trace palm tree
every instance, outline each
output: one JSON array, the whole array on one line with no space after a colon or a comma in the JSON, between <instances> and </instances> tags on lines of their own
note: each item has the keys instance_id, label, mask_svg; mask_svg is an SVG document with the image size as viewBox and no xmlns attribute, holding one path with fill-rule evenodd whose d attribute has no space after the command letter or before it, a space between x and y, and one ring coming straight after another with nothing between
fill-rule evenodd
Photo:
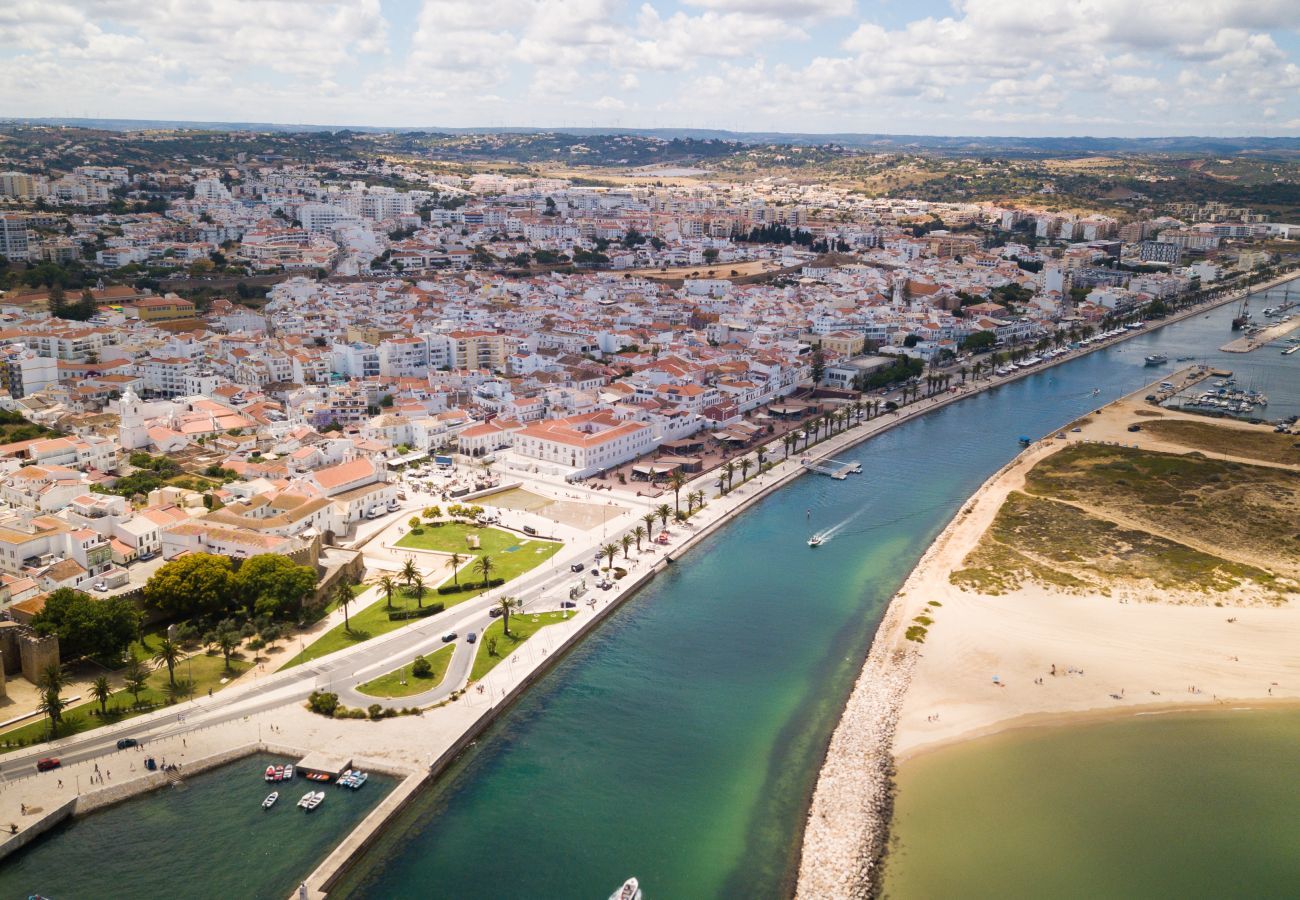
<instances>
[{"instance_id":1,"label":"palm tree","mask_svg":"<svg viewBox=\"0 0 1300 900\"><path fill-rule=\"evenodd\" d=\"M112 695L112 690L108 678L103 675L99 675L94 681L91 688L91 693L95 700L100 704L101 716L106 716L106 706L108 701Z\"/></svg>"},{"instance_id":2,"label":"palm tree","mask_svg":"<svg viewBox=\"0 0 1300 900\"><path fill-rule=\"evenodd\" d=\"M227 673L230 669L230 659L233 652L238 646L240 642L239 633L231 629L222 629L216 636L216 644L224 658L224 667ZM348 594L349 600L351 595L349 590Z\"/></svg>"},{"instance_id":3,"label":"palm tree","mask_svg":"<svg viewBox=\"0 0 1300 900\"><path fill-rule=\"evenodd\" d=\"M408 556L400 572L400 576L406 583L409 587L418 573L418 570L414 561L414 557Z\"/></svg>"},{"instance_id":4,"label":"palm tree","mask_svg":"<svg viewBox=\"0 0 1300 900\"><path fill-rule=\"evenodd\" d=\"M449 562L453 570L453 583L458 586L458 571L460 566L465 560L463 556L454 550L451 554Z\"/></svg>"},{"instance_id":5,"label":"palm tree","mask_svg":"<svg viewBox=\"0 0 1300 900\"><path fill-rule=\"evenodd\" d=\"M646 535L648 538L653 529L655 519L658 517L656 512L646 512L642 517L646 530Z\"/></svg>"},{"instance_id":6,"label":"palm tree","mask_svg":"<svg viewBox=\"0 0 1300 900\"><path fill-rule=\"evenodd\" d=\"M146 688L149 675L148 669L141 664L140 660L132 656L124 672L124 682L126 689L133 695L133 705L139 705L139 696Z\"/></svg>"},{"instance_id":7,"label":"palm tree","mask_svg":"<svg viewBox=\"0 0 1300 900\"><path fill-rule=\"evenodd\" d=\"M678 469L674 469L669 476L669 484L674 491L675 499L675 508L680 511L680 492L682 488L687 482L685 475Z\"/></svg>"},{"instance_id":8,"label":"palm tree","mask_svg":"<svg viewBox=\"0 0 1300 900\"><path fill-rule=\"evenodd\" d=\"M632 534L635 540L638 552L640 554L642 541L648 536L648 532L644 525L639 525L633 530Z\"/></svg>"},{"instance_id":9,"label":"palm tree","mask_svg":"<svg viewBox=\"0 0 1300 900\"><path fill-rule=\"evenodd\" d=\"M732 461L729 460L722 465L721 470L726 479L726 490L730 490L736 466Z\"/></svg>"},{"instance_id":10,"label":"palm tree","mask_svg":"<svg viewBox=\"0 0 1300 900\"><path fill-rule=\"evenodd\" d=\"M756 449L757 467L757 473L761 473L767 453L766 447L761 446Z\"/></svg>"},{"instance_id":11,"label":"palm tree","mask_svg":"<svg viewBox=\"0 0 1300 900\"><path fill-rule=\"evenodd\" d=\"M398 586L397 582L389 575L384 575L379 582L379 586L386 596L386 609L392 609L392 597Z\"/></svg>"},{"instance_id":12,"label":"palm tree","mask_svg":"<svg viewBox=\"0 0 1300 900\"><path fill-rule=\"evenodd\" d=\"M656 514L661 520L663 528L666 528L667 522L669 518L673 513L673 509L665 503L656 508Z\"/></svg>"},{"instance_id":13,"label":"palm tree","mask_svg":"<svg viewBox=\"0 0 1300 900\"><path fill-rule=\"evenodd\" d=\"M614 561L619 548L617 544L611 543L603 546L602 550L607 563L606 570L608 574L612 570Z\"/></svg>"},{"instance_id":14,"label":"palm tree","mask_svg":"<svg viewBox=\"0 0 1300 900\"><path fill-rule=\"evenodd\" d=\"M483 587L487 589L491 571L494 569L494 564L490 556L485 554L478 559L474 565L474 570L483 575Z\"/></svg>"},{"instance_id":15,"label":"palm tree","mask_svg":"<svg viewBox=\"0 0 1300 900\"><path fill-rule=\"evenodd\" d=\"M744 457L739 461L739 466L742 476L742 483L747 480L747 474L752 465L751 461L748 457Z\"/></svg>"},{"instance_id":16,"label":"palm tree","mask_svg":"<svg viewBox=\"0 0 1300 900\"><path fill-rule=\"evenodd\" d=\"M634 541L632 534L624 533L621 538L620 541L623 551L625 560L629 558L630 548Z\"/></svg>"},{"instance_id":17,"label":"palm tree","mask_svg":"<svg viewBox=\"0 0 1300 900\"><path fill-rule=\"evenodd\" d=\"M422 575L417 574L411 589L417 599L417 608L422 608L422 598L426 592L427 588Z\"/></svg>"},{"instance_id":18,"label":"palm tree","mask_svg":"<svg viewBox=\"0 0 1300 900\"><path fill-rule=\"evenodd\" d=\"M57 729L62 713L68 704L59 694L58 689L47 688L42 691L38 707L38 711L48 716L50 720L50 741L57 737Z\"/></svg>"},{"instance_id":19,"label":"palm tree","mask_svg":"<svg viewBox=\"0 0 1300 900\"><path fill-rule=\"evenodd\" d=\"M696 507L701 510L704 507L706 498L704 490L701 489L694 492L693 494Z\"/></svg>"},{"instance_id":20,"label":"palm tree","mask_svg":"<svg viewBox=\"0 0 1300 900\"><path fill-rule=\"evenodd\" d=\"M784 446L785 454L785 458L788 459L792 445L796 443L797 439L792 434L788 433L782 437L782 443Z\"/></svg>"},{"instance_id":21,"label":"palm tree","mask_svg":"<svg viewBox=\"0 0 1300 900\"><path fill-rule=\"evenodd\" d=\"M164 637L159 641L158 648L153 657L154 663L165 664L168 670L169 683L173 688L177 685L173 674L175 666L182 656L182 650L179 644L175 642L168 637Z\"/></svg>"},{"instance_id":22,"label":"palm tree","mask_svg":"<svg viewBox=\"0 0 1300 900\"><path fill-rule=\"evenodd\" d=\"M519 602L515 597L509 596L503 596L497 600L496 605L501 611L503 630L503 635L510 636L509 627L509 619L512 612L519 608Z\"/></svg>"}]
</instances>

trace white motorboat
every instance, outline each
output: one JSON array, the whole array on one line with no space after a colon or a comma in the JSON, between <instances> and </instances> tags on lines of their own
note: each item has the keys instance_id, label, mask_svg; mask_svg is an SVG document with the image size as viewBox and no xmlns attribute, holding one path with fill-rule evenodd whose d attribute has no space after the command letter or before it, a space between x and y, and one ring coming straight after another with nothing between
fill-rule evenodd
<instances>
[{"instance_id":1,"label":"white motorboat","mask_svg":"<svg viewBox=\"0 0 1300 900\"><path fill-rule=\"evenodd\" d=\"M307 808L308 804L315 796L315 792L309 791L300 798L297 806L301 808Z\"/></svg>"},{"instance_id":2,"label":"white motorboat","mask_svg":"<svg viewBox=\"0 0 1300 900\"><path fill-rule=\"evenodd\" d=\"M635 877L631 877L618 889L610 896L609 900L642 900L643 895L638 881Z\"/></svg>"},{"instance_id":3,"label":"white motorboat","mask_svg":"<svg viewBox=\"0 0 1300 900\"><path fill-rule=\"evenodd\" d=\"M284 766L283 778L287 781L293 780L294 776L294 768L292 764Z\"/></svg>"},{"instance_id":4,"label":"white motorboat","mask_svg":"<svg viewBox=\"0 0 1300 900\"><path fill-rule=\"evenodd\" d=\"M279 797L278 790L268 795L263 802L262 807L264 809L269 809L275 804Z\"/></svg>"},{"instance_id":5,"label":"white motorboat","mask_svg":"<svg viewBox=\"0 0 1300 900\"><path fill-rule=\"evenodd\" d=\"M823 535L819 534L815 534L807 540L808 547L818 547L823 543L824 539Z\"/></svg>"},{"instance_id":6,"label":"white motorboat","mask_svg":"<svg viewBox=\"0 0 1300 900\"><path fill-rule=\"evenodd\" d=\"M307 801L304 808L308 811L311 811L318 807L323 801L325 798L325 794L323 791L313 792Z\"/></svg>"}]
</instances>

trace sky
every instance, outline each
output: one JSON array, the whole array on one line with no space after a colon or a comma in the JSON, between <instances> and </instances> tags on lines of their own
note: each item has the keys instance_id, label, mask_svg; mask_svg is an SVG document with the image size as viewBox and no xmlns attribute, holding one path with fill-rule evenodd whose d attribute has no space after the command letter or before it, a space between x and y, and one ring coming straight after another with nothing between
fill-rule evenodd
<instances>
[{"instance_id":1,"label":"sky","mask_svg":"<svg viewBox=\"0 0 1300 900\"><path fill-rule=\"evenodd\" d=\"M0 5L0 116L120 118L415 127L687 127L751 131L1104 136L1300 134L1300 0L54 0L1 0Z\"/></svg>"}]
</instances>

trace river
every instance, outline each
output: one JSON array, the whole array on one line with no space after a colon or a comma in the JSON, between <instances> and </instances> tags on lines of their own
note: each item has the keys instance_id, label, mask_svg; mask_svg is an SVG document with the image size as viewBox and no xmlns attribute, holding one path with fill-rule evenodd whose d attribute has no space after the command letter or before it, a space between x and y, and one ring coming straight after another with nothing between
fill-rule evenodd
<instances>
[{"instance_id":1,"label":"river","mask_svg":"<svg viewBox=\"0 0 1300 900\"><path fill-rule=\"evenodd\" d=\"M791 892L806 807L827 741L885 606L914 564L966 497L1018 452L1018 435L1043 435L1173 369L1176 357L1185 355L1227 367L1271 396L1270 418L1300 412L1299 354L1285 358L1266 349L1251 355L1220 354L1234 307L1229 305L981 394L912 421L837 456L862 462L863 473L842 481L806 475L762 500L649 585L524 696L440 781L407 809L337 889L337 895L385 898L441 896L604 898L629 875L638 875L648 897L781 897ZM804 544L807 533L841 524L834 538L815 551ZM1143 356L1159 351L1172 359L1163 370L1144 367Z\"/></svg>"}]
</instances>

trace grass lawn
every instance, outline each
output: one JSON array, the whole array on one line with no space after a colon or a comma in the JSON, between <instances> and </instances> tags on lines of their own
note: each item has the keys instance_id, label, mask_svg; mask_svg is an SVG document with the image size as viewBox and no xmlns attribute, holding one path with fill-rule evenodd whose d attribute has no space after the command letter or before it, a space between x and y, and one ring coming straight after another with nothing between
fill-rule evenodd
<instances>
[{"instance_id":1,"label":"grass lawn","mask_svg":"<svg viewBox=\"0 0 1300 900\"><path fill-rule=\"evenodd\" d=\"M481 679L514 650L521 645L543 627L563 621L563 611L536 614L530 613L511 615L510 620L510 635L503 634L503 622L498 618L485 630L479 639L479 647L471 672L470 681L477 681ZM496 654L489 653L488 643L496 639ZM575 615L577 611L569 610L569 617Z\"/></svg>"},{"instance_id":2,"label":"grass lawn","mask_svg":"<svg viewBox=\"0 0 1300 900\"><path fill-rule=\"evenodd\" d=\"M450 523L437 527L425 526L420 533L407 533L396 546L445 552L460 552L464 557L490 555L494 565L490 577L510 580L534 568L552 557L563 545L559 542L526 539L499 529ZM295 666L405 626L417 620L389 621L385 598L379 600L351 616L351 631L340 624L331 629L286 664L285 668ZM484 593L482 588L439 596L431 586L424 598L424 603L441 602L448 608ZM393 598L393 609L415 608L416 602L403 585ZM461 584L482 579L474 573L471 565L460 578ZM469 534L478 535L480 542L479 550L469 550L465 537ZM450 584L454 579L448 578L441 584Z\"/></svg>"},{"instance_id":3,"label":"grass lawn","mask_svg":"<svg viewBox=\"0 0 1300 900\"><path fill-rule=\"evenodd\" d=\"M422 678L412 675L413 662L391 672L358 686L357 690L361 693L382 698L395 698L412 696L433 689L441 683L449 666L455 645L448 645L424 657L433 666L430 676Z\"/></svg>"},{"instance_id":4,"label":"grass lawn","mask_svg":"<svg viewBox=\"0 0 1300 900\"><path fill-rule=\"evenodd\" d=\"M121 690L114 693L108 702L108 716L98 716L99 704L93 700L65 709L59 733L60 738L124 720L153 710L149 708L138 710L129 709L135 700L127 690ZM222 655L211 656L200 654L181 661L176 667L175 674L178 685L192 680L194 697L203 694L210 690L217 691L227 685L220 683L223 677L229 679L225 684L230 684L237 676L251 667L251 662L235 659L231 659L231 670L226 672ZM40 718L0 735L0 741L42 742L48 739L48 719ZM140 701L164 704L170 695L168 675L165 666L150 675L148 685L140 695ZM189 694L181 694L178 699L188 699Z\"/></svg>"},{"instance_id":5,"label":"grass lawn","mask_svg":"<svg viewBox=\"0 0 1300 900\"><path fill-rule=\"evenodd\" d=\"M392 631L418 620L407 620L391 621L388 617L389 608L385 596L381 593L379 599L370 605L357 611L350 611L350 630L342 622L324 634L286 664L283 668L289 668ZM416 609L417 604L416 598L403 587L393 595L392 610ZM446 600L431 590L427 590L422 601L424 605Z\"/></svg>"},{"instance_id":6,"label":"grass lawn","mask_svg":"<svg viewBox=\"0 0 1300 900\"><path fill-rule=\"evenodd\" d=\"M418 532L410 532L397 542L396 546L447 553L459 552L465 557L471 556L476 560L485 554L491 556L493 567L490 577L510 580L534 568L549 559L562 547L562 543L526 538L500 529L453 523L447 523L440 526L425 526ZM448 607L480 595L484 591L478 589L441 597ZM471 561L459 576L460 583L473 583L482 579ZM481 546L475 550L470 549L466 540L467 535L476 535ZM440 583L444 585L452 583L453 579L449 578Z\"/></svg>"}]
</instances>

